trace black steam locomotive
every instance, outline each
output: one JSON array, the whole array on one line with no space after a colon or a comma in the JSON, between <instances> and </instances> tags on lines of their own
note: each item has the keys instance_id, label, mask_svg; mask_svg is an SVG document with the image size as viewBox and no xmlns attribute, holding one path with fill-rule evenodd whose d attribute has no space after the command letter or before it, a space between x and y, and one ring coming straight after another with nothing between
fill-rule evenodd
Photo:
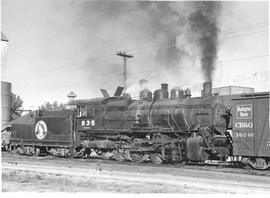
<instances>
[{"instance_id":1,"label":"black steam locomotive","mask_svg":"<svg viewBox=\"0 0 270 198\"><path fill-rule=\"evenodd\" d=\"M52 111L38 110L30 113L14 121L11 128L10 150L15 150L22 154L34 155L49 154L65 157L89 157L92 151L104 158L113 158L120 161L127 160L136 162L151 161L156 164L164 162L205 162L211 160L216 160L224 162L236 156L241 157L241 161L259 169L265 169L270 167L270 143L269 120L269 92L252 94L246 94L230 96L220 96L212 95L212 82L203 83L202 97L191 97L190 90L172 89L169 97L168 84L162 84L161 89L157 90L153 94L147 89L140 91L140 100L132 100L128 94L122 94L123 88L119 87L111 98L106 90L101 90L104 97L85 100L74 100L69 103L71 109L60 111Z\"/></svg>"}]
</instances>

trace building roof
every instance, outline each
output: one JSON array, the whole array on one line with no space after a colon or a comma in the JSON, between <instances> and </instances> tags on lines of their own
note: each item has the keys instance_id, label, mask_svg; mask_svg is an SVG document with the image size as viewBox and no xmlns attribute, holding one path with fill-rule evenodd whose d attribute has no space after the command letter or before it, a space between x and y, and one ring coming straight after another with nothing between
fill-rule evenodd
<instances>
[{"instance_id":1,"label":"building roof","mask_svg":"<svg viewBox=\"0 0 270 198\"><path fill-rule=\"evenodd\" d=\"M5 41L8 42L8 40L4 33L1 31L1 41Z\"/></svg>"},{"instance_id":2,"label":"building roof","mask_svg":"<svg viewBox=\"0 0 270 198\"><path fill-rule=\"evenodd\" d=\"M74 98L78 96L72 91L66 96L69 97L74 97Z\"/></svg>"},{"instance_id":3,"label":"building roof","mask_svg":"<svg viewBox=\"0 0 270 198\"><path fill-rule=\"evenodd\" d=\"M217 89L230 88L240 88L249 89L253 89L255 88L251 87L237 86L229 85L229 86L215 87L212 89Z\"/></svg>"}]
</instances>

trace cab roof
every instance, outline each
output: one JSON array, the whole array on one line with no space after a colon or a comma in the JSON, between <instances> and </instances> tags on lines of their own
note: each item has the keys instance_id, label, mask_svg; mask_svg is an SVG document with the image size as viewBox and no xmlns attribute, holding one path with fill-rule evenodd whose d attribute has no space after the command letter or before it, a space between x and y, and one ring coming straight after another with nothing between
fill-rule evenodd
<instances>
[{"instance_id":1,"label":"cab roof","mask_svg":"<svg viewBox=\"0 0 270 198\"><path fill-rule=\"evenodd\" d=\"M100 103L105 99L103 98L94 98L90 99L83 99L73 100L68 103L68 105L80 105L84 104L85 106L85 104Z\"/></svg>"}]
</instances>

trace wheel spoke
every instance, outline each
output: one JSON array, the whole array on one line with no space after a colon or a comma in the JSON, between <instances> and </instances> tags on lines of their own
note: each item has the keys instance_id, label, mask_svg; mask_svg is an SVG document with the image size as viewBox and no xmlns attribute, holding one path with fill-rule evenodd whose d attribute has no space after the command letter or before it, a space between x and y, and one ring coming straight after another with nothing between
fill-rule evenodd
<instances>
[{"instance_id":1,"label":"wheel spoke","mask_svg":"<svg viewBox=\"0 0 270 198\"><path fill-rule=\"evenodd\" d=\"M133 162L140 163L143 159L141 154L133 153L131 153L130 156Z\"/></svg>"}]
</instances>

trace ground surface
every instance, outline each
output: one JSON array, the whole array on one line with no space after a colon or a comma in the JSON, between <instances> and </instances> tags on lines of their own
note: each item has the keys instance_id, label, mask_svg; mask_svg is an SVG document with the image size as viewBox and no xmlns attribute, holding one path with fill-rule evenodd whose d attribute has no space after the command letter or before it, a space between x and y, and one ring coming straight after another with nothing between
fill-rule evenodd
<instances>
[{"instance_id":1,"label":"ground surface","mask_svg":"<svg viewBox=\"0 0 270 198\"><path fill-rule=\"evenodd\" d=\"M238 169L198 166L166 165L159 166L145 163L137 165L129 162L121 163L114 161L106 161L98 159L69 159L50 157L31 157L15 155L8 153L2 153L2 191L5 192L29 191L34 192L54 192L58 191L71 192L106 192L141 193L248 193L270 193L270 171L258 171Z\"/></svg>"}]
</instances>

